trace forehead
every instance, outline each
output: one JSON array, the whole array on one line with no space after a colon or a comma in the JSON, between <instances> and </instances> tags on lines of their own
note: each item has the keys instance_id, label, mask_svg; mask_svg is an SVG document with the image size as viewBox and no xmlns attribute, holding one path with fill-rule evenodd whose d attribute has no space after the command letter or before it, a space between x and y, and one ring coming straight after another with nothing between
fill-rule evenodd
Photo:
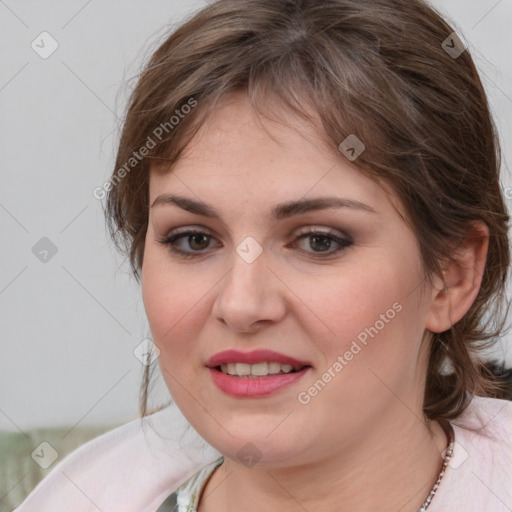
<instances>
[{"instance_id":1,"label":"forehead","mask_svg":"<svg viewBox=\"0 0 512 512\"><path fill-rule=\"evenodd\" d=\"M271 199L293 200L302 197L324 195L337 195L375 204L389 201L393 194L389 186L371 180L354 164L341 155L336 147L329 146L323 133L320 121L314 123L282 111L271 119L258 116L244 95L236 94L226 98L206 120L177 160L171 167L164 165L152 165L150 173L150 204L159 194L170 192L204 197L213 196L217 199L236 196L251 198L259 197L268 203Z\"/></svg>"}]
</instances>

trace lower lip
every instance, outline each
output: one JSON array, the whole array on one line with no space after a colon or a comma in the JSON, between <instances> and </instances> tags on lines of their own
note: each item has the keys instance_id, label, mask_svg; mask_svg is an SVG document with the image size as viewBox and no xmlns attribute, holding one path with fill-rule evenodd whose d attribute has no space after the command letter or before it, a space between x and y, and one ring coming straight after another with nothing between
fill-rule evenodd
<instances>
[{"instance_id":1,"label":"lower lip","mask_svg":"<svg viewBox=\"0 0 512 512\"><path fill-rule=\"evenodd\" d=\"M302 370L293 373L276 375L256 378L250 378L231 376L213 368L209 368L210 374L214 383L220 390L229 395L237 397L260 397L272 394L299 381L306 374L311 370L311 367L307 367Z\"/></svg>"}]
</instances>

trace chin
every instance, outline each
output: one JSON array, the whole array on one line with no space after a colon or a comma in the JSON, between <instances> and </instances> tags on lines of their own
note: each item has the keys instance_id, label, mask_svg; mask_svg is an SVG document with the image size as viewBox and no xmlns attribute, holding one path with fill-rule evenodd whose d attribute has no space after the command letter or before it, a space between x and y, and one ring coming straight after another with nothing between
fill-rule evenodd
<instances>
[{"instance_id":1,"label":"chin","mask_svg":"<svg viewBox=\"0 0 512 512\"><path fill-rule=\"evenodd\" d=\"M274 468L290 466L300 463L299 459L304 452L304 437L294 435L289 432L283 431L279 434L268 429L251 429L248 424L241 434L237 435L233 432L233 438L226 433L220 438L216 436L208 436L205 440L226 457L237 463L241 463L249 467L256 465L263 468ZM231 433L233 431L226 429Z\"/></svg>"}]
</instances>

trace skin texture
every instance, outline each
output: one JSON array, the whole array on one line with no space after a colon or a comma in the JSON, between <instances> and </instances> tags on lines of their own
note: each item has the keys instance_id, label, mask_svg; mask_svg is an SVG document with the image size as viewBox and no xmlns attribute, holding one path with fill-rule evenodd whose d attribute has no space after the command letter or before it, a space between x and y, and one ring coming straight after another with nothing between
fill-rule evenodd
<instances>
[{"instance_id":1,"label":"skin texture","mask_svg":"<svg viewBox=\"0 0 512 512\"><path fill-rule=\"evenodd\" d=\"M486 227L477 224L466 244L461 245L461 264L446 265L447 293L440 278L430 287L426 284L415 235L398 215L399 202L390 190L366 178L353 164L318 139L319 128L282 113L289 123L259 121L242 94L228 97L201 129L173 169L154 167L150 175L150 206L161 194L174 194L206 202L219 211L222 221L197 215L170 204L151 206L142 273L143 298L163 376L174 400L199 434L225 456L225 461L212 475L201 498L199 511L236 510L335 510L339 511L388 510L415 511L421 506L439 473L448 439L438 422L428 425L422 413L429 338L428 330L441 333L466 314L478 291L487 249ZM248 351L259 348L271 349L310 363L314 367L301 381L268 397L236 398L224 394L213 383L204 362L217 352L231 348ZM353 341L398 302L401 308L365 345L308 404L299 403L298 394L307 390L350 348ZM319 210L276 221L270 218L270 209L277 203L332 195L368 204L376 213L348 208ZM190 240L186 235L174 244L184 251L202 256L188 259L171 252L169 246L159 242L178 228L195 228L212 238ZM298 237L311 228L352 240L353 244L336 253L338 243ZM250 235L264 250L250 265L236 253L237 246ZM236 454L248 442L257 447L260 458L255 466L247 467Z\"/></svg>"}]
</instances>

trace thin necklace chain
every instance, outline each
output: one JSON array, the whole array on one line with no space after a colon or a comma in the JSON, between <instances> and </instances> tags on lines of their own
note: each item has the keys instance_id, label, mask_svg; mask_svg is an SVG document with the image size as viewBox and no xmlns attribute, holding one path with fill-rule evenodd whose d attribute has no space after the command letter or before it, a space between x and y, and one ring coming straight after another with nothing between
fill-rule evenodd
<instances>
[{"instance_id":1,"label":"thin necklace chain","mask_svg":"<svg viewBox=\"0 0 512 512\"><path fill-rule=\"evenodd\" d=\"M418 512L425 512L431 503L434 497L446 470L446 468L450 461L453 454L454 440L453 430L454 429L450 428L450 441L447 449L444 456L444 460L441 471L438 477L436 482L430 492L427 498L421 507Z\"/></svg>"}]
</instances>

